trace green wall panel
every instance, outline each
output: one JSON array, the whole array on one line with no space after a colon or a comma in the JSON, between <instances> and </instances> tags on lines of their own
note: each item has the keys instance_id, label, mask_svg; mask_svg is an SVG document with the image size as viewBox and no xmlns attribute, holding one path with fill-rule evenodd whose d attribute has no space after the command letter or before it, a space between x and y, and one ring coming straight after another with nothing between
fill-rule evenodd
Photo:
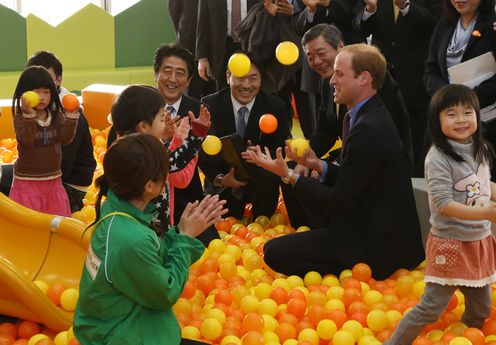
<instances>
[{"instance_id":1,"label":"green wall panel","mask_svg":"<svg viewBox=\"0 0 496 345\"><path fill-rule=\"evenodd\" d=\"M26 19L14 11L0 4L0 71L14 71L24 69L26 61Z\"/></svg>"},{"instance_id":2,"label":"green wall panel","mask_svg":"<svg viewBox=\"0 0 496 345\"><path fill-rule=\"evenodd\" d=\"M113 68L115 61L114 28L114 17L97 6L90 4L85 7L55 27L52 26L41 19L31 14L26 18L27 36L27 52L29 57L35 52L43 49L54 52L62 62L65 69Z\"/></svg>"},{"instance_id":3,"label":"green wall panel","mask_svg":"<svg viewBox=\"0 0 496 345\"><path fill-rule=\"evenodd\" d=\"M148 66L153 65L153 55L156 48L163 42L175 42L175 33L168 12L168 1L160 0L142 0L133 6L115 16L115 67Z\"/></svg>"}]
</instances>

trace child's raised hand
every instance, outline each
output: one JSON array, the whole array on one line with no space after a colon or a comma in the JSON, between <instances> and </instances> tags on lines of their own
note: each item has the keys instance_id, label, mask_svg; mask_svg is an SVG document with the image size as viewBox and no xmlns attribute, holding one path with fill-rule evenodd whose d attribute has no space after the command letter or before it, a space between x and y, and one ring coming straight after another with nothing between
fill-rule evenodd
<instances>
[{"instance_id":1,"label":"child's raised hand","mask_svg":"<svg viewBox=\"0 0 496 345\"><path fill-rule=\"evenodd\" d=\"M36 111L30 106L30 102L23 97L25 96L21 97L21 108L22 114L24 118L35 118L36 116Z\"/></svg>"},{"instance_id":2,"label":"child's raised hand","mask_svg":"<svg viewBox=\"0 0 496 345\"><path fill-rule=\"evenodd\" d=\"M177 122L179 122L182 118L178 116L174 118L172 118L170 111L166 111L165 118L165 126L164 133L162 138L163 140L167 140L171 138L174 134L175 130L175 126Z\"/></svg>"},{"instance_id":3,"label":"child's raised hand","mask_svg":"<svg viewBox=\"0 0 496 345\"><path fill-rule=\"evenodd\" d=\"M201 137L206 137L211 124L211 116L209 110L204 105L200 105L200 110L198 118L195 118L194 114L190 111L188 115L191 121L192 131L194 136Z\"/></svg>"},{"instance_id":4,"label":"child's raised hand","mask_svg":"<svg viewBox=\"0 0 496 345\"><path fill-rule=\"evenodd\" d=\"M179 124L174 125L174 137L182 141L187 137L190 129L191 128L189 124L189 119L188 117L184 117L177 123Z\"/></svg>"},{"instance_id":5,"label":"child's raised hand","mask_svg":"<svg viewBox=\"0 0 496 345\"><path fill-rule=\"evenodd\" d=\"M178 229L179 233L193 237L196 237L209 227L217 222L228 210L224 208L226 200L219 200L218 195L208 195L200 202L196 201L193 203L188 203L182 215L178 225Z\"/></svg>"}]
</instances>

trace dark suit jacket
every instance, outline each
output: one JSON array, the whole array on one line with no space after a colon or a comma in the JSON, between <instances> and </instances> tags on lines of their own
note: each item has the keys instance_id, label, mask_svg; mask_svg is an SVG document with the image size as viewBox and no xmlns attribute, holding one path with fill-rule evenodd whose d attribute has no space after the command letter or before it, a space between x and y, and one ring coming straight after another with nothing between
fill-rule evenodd
<instances>
[{"instance_id":1,"label":"dark suit jacket","mask_svg":"<svg viewBox=\"0 0 496 345\"><path fill-rule=\"evenodd\" d=\"M407 162L401 149L397 132L394 124L383 103L376 94L358 110L354 126L350 129L342 155L341 166L329 165L324 185L312 178L300 177L294 186L295 196L311 207L328 209L331 235L337 243L342 243L342 253L335 253L336 258L342 257L343 261L356 262L363 260L371 266L376 279L384 279L400 267L411 268L416 267L424 258L424 254L420 229Z\"/></svg>"},{"instance_id":2,"label":"dark suit jacket","mask_svg":"<svg viewBox=\"0 0 496 345\"><path fill-rule=\"evenodd\" d=\"M211 66L212 78L216 80L226 72L222 70L226 55L227 27L227 5L225 0L199 0L197 29L196 38L196 59L207 58ZM247 8L248 10L260 0L247 0Z\"/></svg>"},{"instance_id":3,"label":"dark suit jacket","mask_svg":"<svg viewBox=\"0 0 496 345\"><path fill-rule=\"evenodd\" d=\"M427 57L430 37L438 20L441 10L441 0L410 0L410 7L408 13L404 18L400 13L395 23L394 18L393 1L378 1L376 12L364 22L361 18L366 6L363 5L356 19L357 27L364 36L372 35L372 43L380 48L388 63L389 70L393 72L394 77L398 83L408 108L422 108L427 106L429 101L422 79L424 68L424 63Z\"/></svg>"},{"instance_id":4,"label":"dark suit jacket","mask_svg":"<svg viewBox=\"0 0 496 345\"><path fill-rule=\"evenodd\" d=\"M257 96L248 120L243 141L250 140L253 145L267 146L273 154L278 147L284 147L285 140L290 137L287 109L286 105L279 98L265 93L261 91ZM232 103L230 89L226 88L214 94L202 98L202 102L209 108L211 115L211 125L209 134L221 137L236 133L235 117ZM230 167L225 164L220 156L208 156L200 151L200 165L207 178L211 181L219 174L224 174L228 173ZM269 134L263 134L259 128L259 121L260 117L267 113L273 114L278 119L278 126L276 132Z\"/></svg>"},{"instance_id":5,"label":"dark suit jacket","mask_svg":"<svg viewBox=\"0 0 496 345\"><path fill-rule=\"evenodd\" d=\"M169 12L176 32L176 41L189 50L193 55L195 54L196 38L196 31L199 0L169 0L168 5Z\"/></svg>"},{"instance_id":6,"label":"dark suit jacket","mask_svg":"<svg viewBox=\"0 0 496 345\"><path fill-rule=\"evenodd\" d=\"M322 156L333 147L336 141L341 135L343 124L343 118L347 111L346 106L340 106L338 116L336 113L336 105L333 100L333 89L328 79L322 80L321 89L321 105L318 111L317 118L317 124L315 133L310 139L311 146L318 156ZM410 127L410 118L397 83L394 80L389 73L386 73L385 79L381 88L378 93L385 105L394 122L397 131L402 144L403 149L410 167L413 167L413 156L412 141Z\"/></svg>"},{"instance_id":7,"label":"dark suit jacket","mask_svg":"<svg viewBox=\"0 0 496 345\"><path fill-rule=\"evenodd\" d=\"M200 201L203 197L203 190L199 175L198 168L196 168L190 184L185 189L175 188L174 211L174 217L176 224L177 224L188 202L193 202L196 200ZM198 116L201 102L193 98L183 94L182 99L177 114L182 117L187 116L189 111L192 111L195 116Z\"/></svg>"},{"instance_id":8,"label":"dark suit jacket","mask_svg":"<svg viewBox=\"0 0 496 345\"><path fill-rule=\"evenodd\" d=\"M443 85L449 84L448 73L446 66L446 52L457 23L456 21L451 22L443 19L436 27L433 34L430 46L428 58L425 64L425 71L424 80L427 91L431 96ZM495 19L495 15L485 16L480 15L477 19L474 29L481 33L481 37L471 36L464 53L461 62L466 61L481 55L487 52L496 52L496 32L493 31L492 24ZM477 94L481 107L487 106L495 102L496 98L496 75L484 81L473 89Z\"/></svg>"},{"instance_id":9,"label":"dark suit jacket","mask_svg":"<svg viewBox=\"0 0 496 345\"><path fill-rule=\"evenodd\" d=\"M349 44L365 42L365 36L363 36L355 29L353 24L359 2L358 0L332 0L328 8L318 5L312 22L310 24L307 20L307 10L302 11L292 19L294 19L297 32L302 35L313 26L322 23L334 24L341 32L344 40L346 44Z\"/></svg>"}]
</instances>

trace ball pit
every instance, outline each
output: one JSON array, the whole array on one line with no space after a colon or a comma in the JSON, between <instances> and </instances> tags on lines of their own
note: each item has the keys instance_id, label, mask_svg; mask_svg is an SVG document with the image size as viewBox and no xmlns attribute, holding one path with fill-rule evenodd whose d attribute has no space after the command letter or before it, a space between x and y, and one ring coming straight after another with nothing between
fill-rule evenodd
<instances>
[{"instance_id":1,"label":"ball pit","mask_svg":"<svg viewBox=\"0 0 496 345\"><path fill-rule=\"evenodd\" d=\"M173 308L182 330L183 337L221 345L237 344L242 345L264 344L273 345L378 345L389 338L403 315L418 302L424 291L423 264L414 270L401 269L384 281L376 281L367 263L360 263L336 276L309 272L303 277L291 276L287 277L271 270L263 261L263 245L272 238L295 232L308 231L308 227L292 228L288 223L284 203L280 202L275 215L258 217L248 225L231 217L221 220L215 225L222 239L212 241L201 258L191 266L189 279L179 300ZM418 345L496 345L496 292L493 288L492 298L493 306L491 315L481 329L470 328L459 321L465 307L463 295L457 291L450 304L438 321L427 326L413 344ZM66 345L78 345L72 329L55 334L42 325L26 320L20 320L16 323L8 322L0 323L0 344L15 345L41 345L45 344ZM36 285L57 305L66 310L74 310L78 290L54 284L49 287L44 281L35 281ZM86 224L92 222L95 216L94 203L99 194L93 184L86 195L83 209L72 215ZM97 161L96 177L102 173L102 161L105 154L108 130L92 130L95 157ZM0 144L0 162L9 163L14 161L17 156L15 139L1 139Z\"/></svg>"}]
</instances>

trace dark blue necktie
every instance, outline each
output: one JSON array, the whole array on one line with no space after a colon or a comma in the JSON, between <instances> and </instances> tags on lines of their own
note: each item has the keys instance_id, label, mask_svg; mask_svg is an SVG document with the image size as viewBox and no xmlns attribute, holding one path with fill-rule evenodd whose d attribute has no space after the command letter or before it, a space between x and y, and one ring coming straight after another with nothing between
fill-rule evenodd
<instances>
[{"instance_id":1,"label":"dark blue necktie","mask_svg":"<svg viewBox=\"0 0 496 345\"><path fill-rule=\"evenodd\" d=\"M248 112L248 108L244 106L238 110L238 111L236 119L236 130L238 134L239 134L241 138L244 138L244 136L246 128L246 122L245 117Z\"/></svg>"}]
</instances>

